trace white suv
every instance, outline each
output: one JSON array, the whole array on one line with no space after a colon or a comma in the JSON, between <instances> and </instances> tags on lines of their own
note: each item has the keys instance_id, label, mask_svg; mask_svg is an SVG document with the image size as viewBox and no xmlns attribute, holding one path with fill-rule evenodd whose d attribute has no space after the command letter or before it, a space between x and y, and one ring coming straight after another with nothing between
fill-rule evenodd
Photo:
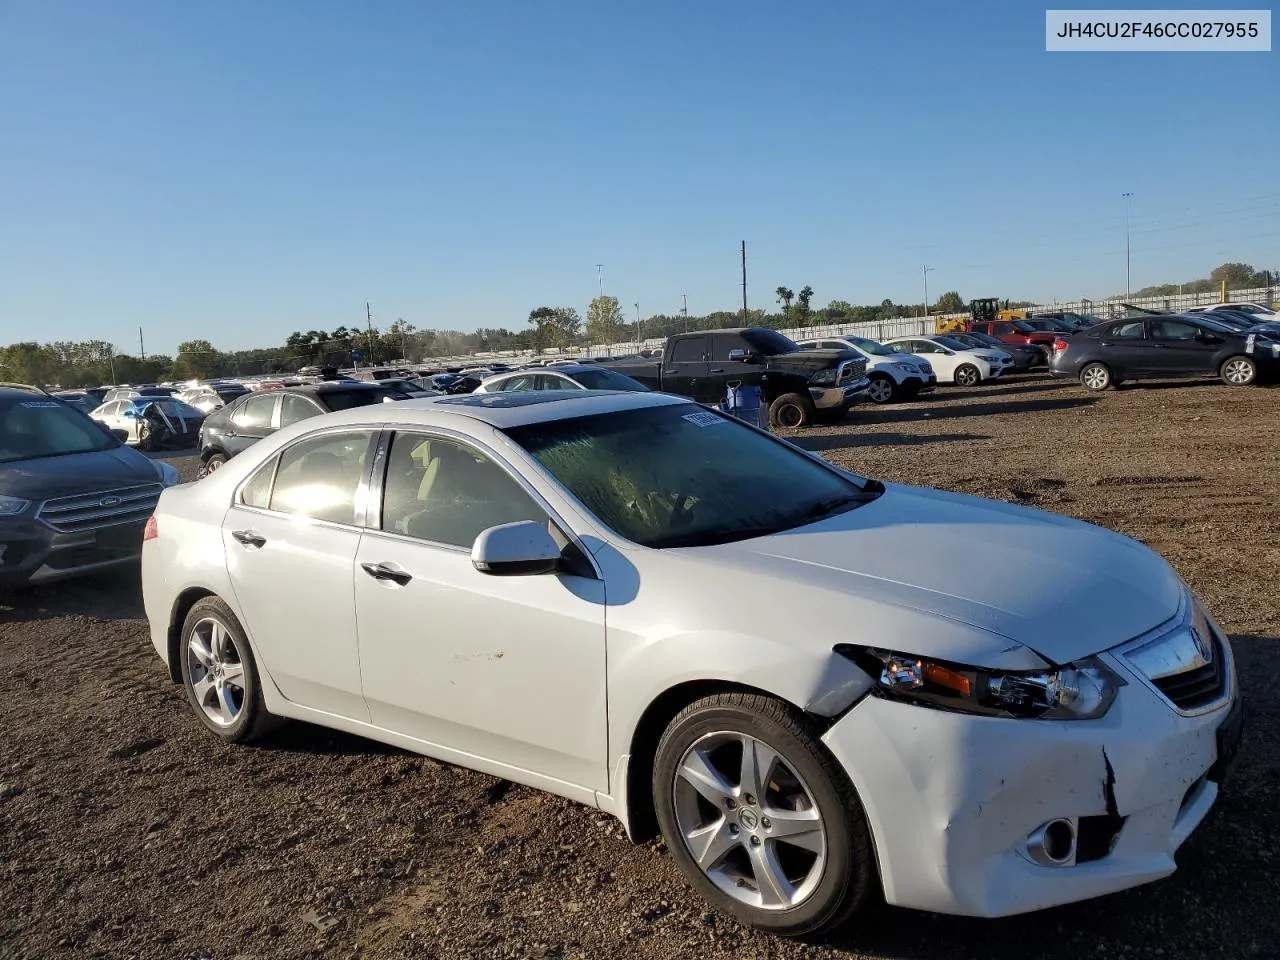
<instances>
[{"instance_id":1,"label":"white suv","mask_svg":"<svg viewBox=\"0 0 1280 960\"><path fill-rule=\"evenodd\" d=\"M897 353L875 340L853 336L799 342L800 349L830 349L849 350L866 359L869 384L867 396L873 403L882 404L911 399L920 394L930 393L936 388L937 377L929 361L922 357L906 356Z\"/></svg>"}]
</instances>

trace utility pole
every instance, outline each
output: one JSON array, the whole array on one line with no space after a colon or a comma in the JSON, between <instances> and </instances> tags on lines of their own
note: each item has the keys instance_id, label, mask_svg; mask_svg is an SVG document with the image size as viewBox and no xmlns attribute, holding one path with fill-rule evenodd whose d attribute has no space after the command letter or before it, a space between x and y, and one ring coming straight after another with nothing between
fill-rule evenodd
<instances>
[{"instance_id":1,"label":"utility pole","mask_svg":"<svg viewBox=\"0 0 1280 960\"><path fill-rule=\"evenodd\" d=\"M638 302L634 303L637 313L636 339L637 347L639 347L641 343L641 323L640 306Z\"/></svg>"},{"instance_id":2,"label":"utility pole","mask_svg":"<svg viewBox=\"0 0 1280 960\"><path fill-rule=\"evenodd\" d=\"M374 343L371 319L371 310L369 302L366 302L366 310L367 322L368 338L370 349L370 366L374 366Z\"/></svg>"},{"instance_id":3,"label":"utility pole","mask_svg":"<svg viewBox=\"0 0 1280 960\"><path fill-rule=\"evenodd\" d=\"M113 344L109 344L108 347L110 370L111 370L111 380L113 385L118 382L116 376L114 361L114 349Z\"/></svg>"},{"instance_id":4,"label":"utility pole","mask_svg":"<svg viewBox=\"0 0 1280 960\"><path fill-rule=\"evenodd\" d=\"M688 332L688 322L687 299L687 294L682 294L682 308L681 312L684 320L684 332Z\"/></svg>"},{"instance_id":5,"label":"utility pole","mask_svg":"<svg viewBox=\"0 0 1280 960\"><path fill-rule=\"evenodd\" d=\"M596 264L598 280L598 286L599 296L603 297L602 268L604 264Z\"/></svg>"},{"instance_id":6,"label":"utility pole","mask_svg":"<svg viewBox=\"0 0 1280 960\"><path fill-rule=\"evenodd\" d=\"M1125 251L1126 259L1126 297L1128 300L1131 296L1130 265L1130 199L1133 195L1133 192L1125 192L1122 195L1125 200L1126 214L1126 247Z\"/></svg>"},{"instance_id":7,"label":"utility pole","mask_svg":"<svg viewBox=\"0 0 1280 960\"><path fill-rule=\"evenodd\" d=\"M926 265L923 269L924 295L924 315L927 319L929 315L929 302L927 282L927 275L933 268Z\"/></svg>"},{"instance_id":8,"label":"utility pole","mask_svg":"<svg viewBox=\"0 0 1280 960\"><path fill-rule=\"evenodd\" d=\"M405 344L405 331L403 318L397 318L397 322L399 326L402 351L402 358L400 359L408 360L407 352Z\"/></svg>"},{"instance_id":9,"label":"utility pole","mask_svg":"<svg viewBox=\"0 0 1280 960\"><path fill-rule=\"evenodd\" d=\"M747 327L748 319L747 283L746 247L744 239L741 244L742 280L742 290L743 314L742 325Z\"/></svg>"},{"instance_id":10,"label":"utility pole","mask_svg":"<svg viewBox=\"0 0 1280 960\"><path fill-rule=\"evenodd\" d=\"M143 329L140 325L139 333L140 357L142 361L145 361L145 350L143 340Z\"/></svg>"}]
</instances>

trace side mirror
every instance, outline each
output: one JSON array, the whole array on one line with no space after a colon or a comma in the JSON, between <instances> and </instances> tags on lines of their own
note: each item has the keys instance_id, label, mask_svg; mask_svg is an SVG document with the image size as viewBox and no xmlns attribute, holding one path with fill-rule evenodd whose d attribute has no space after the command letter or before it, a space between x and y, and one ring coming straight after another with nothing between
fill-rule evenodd
<instances>
[{"instance_id":1,"label":"side mirror","mask_svg":"<svg viewBox=\"0 0 1280 960\"><path fill-rule=\"evenodd\" d=\"M551 536L544 524L527 520L495 526L482 531L475 541L471 553L472 565L480 572L498 576L524 576L554 573L560 568L562 555L561 548Z\"/></svg>"},{"instance_id":2,"label":"side mirror","mask_svg":"<svg viewBox=\"0 0 1280 960\"><path fill-rule=\"evenodd\" d=\"M730 361L738 362L742 362L746 360L748 355L746 350L739 348L731 349L728 356Z\"/></svg>"},{"instance_id":3,"label":"side mirror","mask_svg":"<svg viewBox=\"0 0 1280 960\"><path fill-rule=\"evenodd\" d=\"M119 429L108 429L109 434L121 443L127 443L129 435L126 431Z\"/></svg>"},{"instance_id":4,"label":"side mirror","mask_svg":"<svg viewBox=\"0 0 1280 960\"><path fill-rule=\"evenodd\" d=\"M123 418L133 420L140 419L140 413L135 409L128 409L123 411L121 415Z\"/></svg>"}]
</instances>

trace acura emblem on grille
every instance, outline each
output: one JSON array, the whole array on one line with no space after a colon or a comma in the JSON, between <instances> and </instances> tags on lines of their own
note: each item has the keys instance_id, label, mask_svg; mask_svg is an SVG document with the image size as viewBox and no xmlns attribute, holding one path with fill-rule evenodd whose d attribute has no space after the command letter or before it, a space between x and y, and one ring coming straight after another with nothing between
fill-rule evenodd
<instances>
[{"instance_id":1,"label":"acura emblem on grille","mask_svg":"<svg viewBox=\"0 0 1280 960\"><path fill-rule=\"evenodd\" d=\"M104 498L100 501L99 506L106 508L117 506L123 501L120 497L113 496L109 496Z\"/></svg>"},{"instance_id":2,"label":"acura emblem on grille","mask_svg":"<svg viewBox=\"0 0 1280 960\"><path fill-rule=\"evenodd\" d=\"M1198 651L1207 663L1211 663L1213 659L1213 650L1212 645L1193 625L1190 629L1191 636L1195 644Z\"/></svg>"}]
</instances>

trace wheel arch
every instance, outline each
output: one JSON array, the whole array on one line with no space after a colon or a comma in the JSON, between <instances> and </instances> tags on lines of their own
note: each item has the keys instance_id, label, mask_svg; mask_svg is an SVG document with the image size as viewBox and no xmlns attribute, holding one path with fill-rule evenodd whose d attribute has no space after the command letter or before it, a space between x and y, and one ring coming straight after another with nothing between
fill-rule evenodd
<instances>
[{"instance_id":1,"label":"wheel arch","mask_svg":"<svg viewBox=\"0 0 1280 960\"><path fill-rule=\"evenodd\" d=\"M202 599L218 596L215 592L204 587L188 587L175 598L171 610L167 632L167 665L171 681L176 684L182 683L179 649L181 640L182 627L191 609Z\"/></svg>"}]
</instances>

